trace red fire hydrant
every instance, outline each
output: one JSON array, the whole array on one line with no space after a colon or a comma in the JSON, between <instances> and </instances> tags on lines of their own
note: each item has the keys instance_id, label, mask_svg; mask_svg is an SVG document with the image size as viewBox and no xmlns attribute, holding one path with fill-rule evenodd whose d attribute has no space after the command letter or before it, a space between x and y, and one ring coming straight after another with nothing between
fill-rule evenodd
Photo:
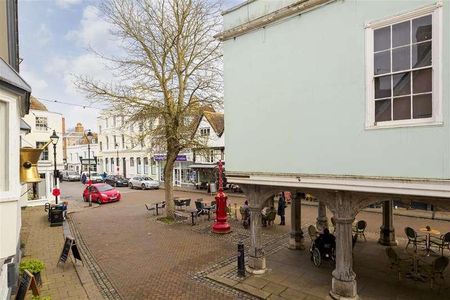
<instances>
[{"instance_id":1,"label":"red fire hydrant","mask_svg":"<svg viewBox=\"0 0 450 300\"><path fill-rule=\"evenodd\" d=\"M227 197L223 190L223 183L222 176L223 168L221 160L219 162L219 188L217 193L215 197L216 201L216 220L212 227L212 232L221 234L226 233L231 233L231 227L227 220L226 205Z\"/></svg>"}]
</instances>

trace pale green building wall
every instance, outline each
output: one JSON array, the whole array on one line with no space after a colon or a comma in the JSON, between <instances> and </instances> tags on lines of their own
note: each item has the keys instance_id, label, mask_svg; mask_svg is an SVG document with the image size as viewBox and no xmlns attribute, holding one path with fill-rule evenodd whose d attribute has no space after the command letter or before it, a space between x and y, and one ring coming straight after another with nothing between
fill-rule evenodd
<instances>
[{"instance_id":1,"label":"pale green building wall","mask_svg":"<svg viewBox=\"0 0 450 300\"><path fill-rule=\"evenodd\" d=\"M224 42L225 100L225 115L227 159L227 171L350 175L429 178L450 179L450 111L449 104L450 8L449 1L444 1L443 14L442 88L443 126L413 127L369 130L365 129L366 112L365 75L365 23L415 9L436 1L337 1L325 6L287 20ZM236 19L241 17L244 8L225 15L225 24L237 24Z\"/></svg>"}]
</instances>

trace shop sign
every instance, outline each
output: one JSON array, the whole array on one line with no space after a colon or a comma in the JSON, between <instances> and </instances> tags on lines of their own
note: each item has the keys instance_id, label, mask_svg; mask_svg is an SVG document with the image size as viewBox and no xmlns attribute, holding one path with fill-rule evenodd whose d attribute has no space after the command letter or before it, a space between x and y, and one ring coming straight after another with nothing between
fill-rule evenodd
<instances>
[{"instance_id":1,"label":"shop sign","mask_svg":"<svg viewBox=\"0 0 450 300\"><path fill-rule=\"evenodd\" d=\"M154 157L153 157L155 161L165 161L166 159L166 155L154 155ZM176 157L176 161L187 161L187 156L185 155L179 155Z\"/></svg>"}]
</instances>

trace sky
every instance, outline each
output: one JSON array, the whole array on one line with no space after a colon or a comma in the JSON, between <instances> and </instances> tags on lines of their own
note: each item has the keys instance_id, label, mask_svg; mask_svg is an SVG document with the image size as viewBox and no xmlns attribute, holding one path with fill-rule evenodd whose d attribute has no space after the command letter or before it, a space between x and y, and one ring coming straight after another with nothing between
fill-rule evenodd
<instances>
[{"instance_id":1,"label":"sky","mask_svg":"<svg viewBox=\"0 0 450 300\"><path fill-rule=\"evenodd\" d=\"M20 65L20 72L22 76L32 87L32 95L39 99L50 111L62 113L66 120L66 128L72 128L80 121L86 129L96 130L96 118L101 110L102 106L87 99L73 84L74 75L87 75L97 78L106 79L111 78L111 74L100 59L88 49L94 49L104 54L117 54L119 50L116 46L115 39L110 33L111 25L102 19L101 13L98 8L99 1L91 0L21 0L19 4L19 22L20 56L23 60ZM230 8L243 0L223 0L223 8ZM70 103L74 105L67 105L53 102L56 101Z\"/></svg>"}]
</instances>

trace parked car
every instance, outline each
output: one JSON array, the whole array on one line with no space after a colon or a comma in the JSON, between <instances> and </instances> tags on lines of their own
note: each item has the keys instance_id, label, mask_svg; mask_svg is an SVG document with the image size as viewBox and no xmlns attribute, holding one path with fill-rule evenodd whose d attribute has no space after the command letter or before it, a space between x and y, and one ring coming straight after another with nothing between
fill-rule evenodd
<instances>
[{"instance_id":1,"label":"parked car","mask_svg":"<svg viewBox=\"0 0 450 300\"><path fill-rule=\"evenodd\" d=\"M78 172L74 171L62 171L62 180L65 181L80 181L80 174Z\"/></svg>"},{"instance_id":2,"label":"parked car","mask_svg":"<svg viewBox=\"0 0 450 300\"><path fill-rule=\"evenodd\" d=\"M140 188L144 190L147 189L159 189L159 182L149 177L141 176L136 176L129 180L129 186L131 189L136 188Z\"/></svg>"},{"instance_id":3,"label":"parked car","mask_svg":"<svg viewBox=\"0 0 450 300\"><path fill-rule=\"evenodd\" d=\"M235 184L231 184L230 183L229 188L232 192L239 193L243 193L243 191L240 187L239 185Z\"/></svg>"},{"instance_id":4,"label":"parked car","mask_svg":"<svg viewBox=\"0 0 450 300\"><path fill-rule=\"evenodd\" d=\"M104 182L111 185L111 186L118 187L127 187L129 183L128 179L120 175L109 175L105 178Z\"/></svg>"},{"instance_id":5,"label":"parked car","mask_svg":"<svg viewBox=\"0 0 450 300\"><path fill-rule=\"evenodd\" d=\"M103 183L96 183L98 184L93 184L89 186L87 184L83 194L83 199L85 202L89 201L89 188L91 195L91 201L99 203L99 204L111 202L120 201L121 197L120 192L110 185Z\"/></svg>"},{"instance_id":6,"label":"parked car","mask_svg":"<svg viewBox=\"0 0 450 300\"><path fill-rule=\"evenodd\" d=\"M103 183L103 177L99 174L95 172L91 172L91 179L92 183ZM85 174L87 178L87 182L89 179L89 175L86 171Z\"/></svg>"}]
</instances>

